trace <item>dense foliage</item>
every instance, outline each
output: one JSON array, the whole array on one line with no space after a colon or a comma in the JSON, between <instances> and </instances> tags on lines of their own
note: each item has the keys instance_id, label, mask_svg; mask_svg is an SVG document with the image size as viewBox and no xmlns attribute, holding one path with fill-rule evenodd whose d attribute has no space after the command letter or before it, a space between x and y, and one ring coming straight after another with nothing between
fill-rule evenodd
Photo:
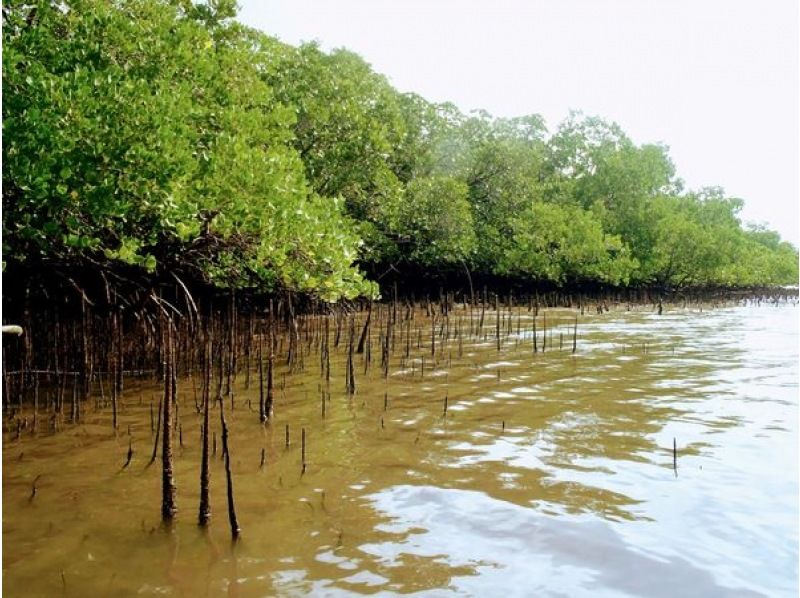
<instances>
[{"instance_id":1,"label":"dense foliage","mask_svg":"<svg viewBox=\"0 0 800 598\"><path fill-rule=\"evenodd\" d=\"M375 292L358 267L409 266L439 270L456 269L556 284L591 283L677 287L708 284L749 285L798 282L798 251L770 230L743 227L737 215L743 203L717 189L685 190L663 145L635 145L615 124L573 113L551 135L538 115L499 120L484 113L464 114L451 105L430 103L416 95L399 93L356 54L343 50L326 53L312 43L295 48L237 23L232 0L194 4L188 0L71 0L62 2L6 3L3 12L3 262L82 263L109 270L120 264L148 271L181 270L213 285L298 290L330 299Z\"/></svg>"},{"instance_id":2,"label":"dense foliage","mask_svg":"<svg viewBox=\"0 0 800 598\"><path fill-rule=\"evenodd\" d=\"M317 293L329 298L371 291L354 268L359 239L339 200L319 197L307 183L299 154L291 148L296 118L293 108L279 102L256 68L250 33L227 18L233 13L223 4L206 11L150 0L114 3L97 0L77 0L68 4L44 2L5 8L3 65L4 257L7 261L40 257L62 261L83 260L102 266L118 261L151 269L179 267L218 285L281 287Z\"/></svg>"}]
</instances>

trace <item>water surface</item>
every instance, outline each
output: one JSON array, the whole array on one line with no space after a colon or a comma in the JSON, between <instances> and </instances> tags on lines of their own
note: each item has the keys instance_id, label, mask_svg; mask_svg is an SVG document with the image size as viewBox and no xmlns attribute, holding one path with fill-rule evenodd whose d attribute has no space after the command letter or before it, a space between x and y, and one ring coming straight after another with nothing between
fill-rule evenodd
<instances>
[{"instance_id":1,"label":"water surface","mask_svg":"<svg viewBox=\"0 0 800 598\"><path fill-rule=\"evenodd\" d=\"M109 410L90 411L87 422L52 435L5 434L3 448L3 591L8 596L168 595L321 596L417 594L427 596L797 596L798 588L798 317L796 306L763 306L714 309L619 310L579 318L577 352L571 353L573 312L549 310L547 352L532 353L531 314L522 309L498 352L488 317L485 338L447 343L440 346L434 368L426 335L410 349L415 362L400 360L405 348L396 346L388 379L381 375L375 336L372 366L366 375L362 355L356 358L357 394L344 394L344 344L335 352L329 400L322 418L318 355L307 355L305 372L286 375L284 388L277 393L275 421L265 429L257 421L258 391L239 374L232 412L227 401L236 505L244 536L234 547L229 540L221 450L212 462L212 525L208 534L196 528L199 488L199 419L194 410L192 381L181 380L180 411L184 447L176 449L179 518L170 532L160 527L160 461L147 468L153 446L148 405L160 390L154 383L127 381L119 434L111 432ZM307 470L301 475L300 428L307 432ZM129 445L129 427L135 453L131 467L121 470ZM290 425L291 445L285 448L285 424Z\"/></svg>"}]
</instances>

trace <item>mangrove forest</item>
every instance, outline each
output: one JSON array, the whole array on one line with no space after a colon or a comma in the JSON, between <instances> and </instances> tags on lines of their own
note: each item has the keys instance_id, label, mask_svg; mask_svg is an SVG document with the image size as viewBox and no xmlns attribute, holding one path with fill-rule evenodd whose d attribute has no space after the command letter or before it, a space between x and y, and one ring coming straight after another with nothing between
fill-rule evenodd
<instances>
[{"instance_id":1,"label":"mangrove forest","mask_svg":"<svg viewBox=\"0 0 800 598\"><path fill-rule=\"evenodd\" d=\"M788 596L797 592L797 366L798 249L769 228L741 221L742 200L717 187L687 189L663 143L635 143L616 123L576 111L551 128L536 112L509 119L400 91L355 52L308 43L296 47L239 22L234 0L43 0L3 3L2 275L3 591L14 596L164 595L201 596L497 595Z\"/></svg>"},{"instance_id":2,"label":"mangrove forest","mask_svg":"<svg viewBox=\"0 0 800 598\"><path fill-rule=\"evenodd\" d=\"M685 190L663 144L635 145L616 124L575 112L551 132L537 114L499 119L483 112L464 114L452 105L431 103L416 95L398 92L360 57L344 49L326 53L313 44L293 47L235 22L235 3L143 0L117 3L91 1L7 3L3 11L3 254L6 291L40 272L53 277L72 271L126 273L143 281L174 276L216 287L298 292L328 300L378 294L387 273L404 283L431 276L505 278L553 287L566 285L677 288L708 285L734 287L798 283L797 250L770 230L742 225L737 216L743 202L718 188Z\"/></svg>"}]
</instances>

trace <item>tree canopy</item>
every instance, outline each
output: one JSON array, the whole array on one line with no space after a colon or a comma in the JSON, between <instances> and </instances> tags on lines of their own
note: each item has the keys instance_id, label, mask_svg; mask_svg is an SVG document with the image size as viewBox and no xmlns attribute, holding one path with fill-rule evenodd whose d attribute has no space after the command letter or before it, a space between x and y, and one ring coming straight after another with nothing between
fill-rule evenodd
<instances>
[{"instance_id":1,"label":"tree canopy","mask_svg":"<svg viewBox=\"0 0 800 598\"><path fill-rule=\"evenodd\" d=\"M685 190L664 145L635 145L615 123L574 112L550 134L538 114L503 120L481 112L464 114L450 104L434 104L417 95L398 91L356 54L341 49L326 53L313 43L294 47L235 22L235 3L225 0L194 3L188 0L6 2L3 12L3 263L79 263L107 269L122 265L151 272L179 269L214 286L296 290L331 300L377 292L360 269L390 264L442 270L466 267L476 272L558 284L590 282L615 285L749 285L798 283L798 250L769 229L742 225L738 215L743 203L718 189Z\"/></svg>"}]
</instances>

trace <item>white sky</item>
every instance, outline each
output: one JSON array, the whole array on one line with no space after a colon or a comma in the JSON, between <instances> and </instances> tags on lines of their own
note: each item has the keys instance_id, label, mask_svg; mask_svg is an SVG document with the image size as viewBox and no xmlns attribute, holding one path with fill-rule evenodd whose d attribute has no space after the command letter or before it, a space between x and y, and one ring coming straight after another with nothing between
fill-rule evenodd
<instances>
[{"instance_id":1,"label":"white sky","mask_svg":"<svg viewBox=\"0 0 800 598\"><path fill-rule=\"evenodd\" d=\"M668 145L679 174L691 188L719 184L731 195L745 199L744 220L764 222L798 246L800 187L800 157L798 0L498 0L494 2L457 0L240 0L240 20L292 44L317 39L325 49L346 47L360 54L401 91L413 91L432 101L452 101L464 111L482 107L498 117L542 113L552 132L571 107L618 122L637 143L662 142Z\"/></svg>"}]
</instances>

